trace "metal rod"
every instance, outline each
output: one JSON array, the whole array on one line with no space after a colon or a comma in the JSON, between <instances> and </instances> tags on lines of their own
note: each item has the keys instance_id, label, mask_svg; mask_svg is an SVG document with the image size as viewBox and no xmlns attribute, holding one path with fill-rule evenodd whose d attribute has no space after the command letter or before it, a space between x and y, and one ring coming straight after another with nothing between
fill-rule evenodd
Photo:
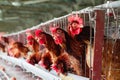
<instances>
[{"instance_id":1,"label":"metal rod","mask_svg":"<svg viewBox=\"0 0 120 80\"><path fill-rule=\"evenodd\" d=\"M104 22L105 18L104 15L105 17L105 12L102 10L97 10L95 11L96 15L96 28L94 42L94 55L93 59L94 57L93 62L93 69L92 76L92 80L101 80L101 76L102 64L102 48L104 40Z\"/></svg>"}]
</instances>

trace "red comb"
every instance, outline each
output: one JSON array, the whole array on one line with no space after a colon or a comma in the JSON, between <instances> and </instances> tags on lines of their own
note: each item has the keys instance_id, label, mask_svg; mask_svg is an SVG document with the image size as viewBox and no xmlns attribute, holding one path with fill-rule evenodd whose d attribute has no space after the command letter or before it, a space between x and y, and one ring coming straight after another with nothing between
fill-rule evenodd
<instances>
[{"instance_id":1,"label":"red comb","mask_svg":"<svg viewBox=\"0 0 120 80\"><path fill-rule=\"evenodd\" d=\"M41 29L39 29L35 31L35 34L38 38L40 34L42 32L43 32Z\"/></svg>"},{"instance_id":2,"label":"red comb","mask_svg":"<svg viewBox=\"0 0 120 80\"><path fill-rule=\"evenodd\" d=\"M29 40L33 39L33 36L31 35L30 34L27 38L27 40Z\"/></svg>"},{"instance_id":3,"label":"red comb","mask_svg":"<svg viewBox=\"0 0 120 80\"><path fill-rule=\"evenodd\" d=\"M52 64L51 68L57 72L58 72L58 70L57 65L53 64Z\"/></svg>"},{"instance_id":4,"label":"red comb","mask_svg":"<svg viewBox=\"0 0 120 80\"><path fill-rule=\"evenodd\" d=\"M0 35L0 41L2 36L3 35Z\"/></svg>"},{"instance_id":5,"label":"red comb","mask_svg":"<svg viewBox=\"0 0 120 80\"><path fill-rule=\"evenodd\" d=\"M3 38L4 33L2 32L0 32L0 40L1 38L2 36Z\"/></svg>"},{"instance_id":6,"label":"red comb","mask_svg":"<svg viewBox=\"0 0 120 80\"><path fill-rule=\"evenodd\" d=\"M83 24L83 19L81 18L76 14L77 15L73 15L69 17L68 18L68 22L73 23L71 22L76 21L80 24Z\"/></svg>"},{"instance_id":7,"label":"red comb","mask_svg":"<svg viewBox=\"0 0 120 80\"><path fill-rule=\"evenodd\" d=\"M58 26L56 27L50 27L50 29L51 33L55 33L57 28L60 28Z\"/></svg>"}]
</instances>

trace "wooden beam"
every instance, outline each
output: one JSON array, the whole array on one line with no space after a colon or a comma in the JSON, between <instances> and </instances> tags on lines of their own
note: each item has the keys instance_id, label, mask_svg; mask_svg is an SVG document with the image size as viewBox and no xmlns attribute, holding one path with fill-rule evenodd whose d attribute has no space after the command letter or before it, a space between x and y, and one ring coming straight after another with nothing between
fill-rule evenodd
<instances>
[{"instance_id":1,"label":"wooden beam","mask_svg":"<svg viewBox=\"0 0 120 80\"><path fill-rule=\"evenodd\" d=\"M104 38L104 25L105 21L104 23L105 17L105 12L101 10L97 10L95 11L96 17L96 26L95 30L96 28L95 32L94 45L94 56L93 65L92 80L101 80L101 76L102 64L102 49Z\"/></svg>"}]
</instances>

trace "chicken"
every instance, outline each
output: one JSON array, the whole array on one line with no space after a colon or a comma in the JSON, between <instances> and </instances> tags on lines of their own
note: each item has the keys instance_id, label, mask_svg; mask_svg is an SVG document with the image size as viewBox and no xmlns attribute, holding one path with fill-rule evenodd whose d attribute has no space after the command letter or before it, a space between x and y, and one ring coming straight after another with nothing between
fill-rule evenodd
<instances>
[{"instance_id":1,"label":"chicken","mask_svg":"<svg viewBox=\"0 0 120 80\"><path fill-rule=\"evenodd\" d=\"M92 27L88 26L83 26L83 22L82 18L81 18L76 14L77 15L73 15L69 17L68 16L68 20L69 24L67 28L69 35L71 36L78 41L79 41L83 40L86 44L86 42L90 42L90 38L91 36L93 42L94 33L94 29Z\"/></svg>"},{"instance_id":2,"label":"chicken","mask_svg":"<svg viewBox=\"0 0 120 80\"><path fill-rule=\"evenodd\" d=\"M55 44L54 39L52 38L52 36L44 32L42 30L39 29L35 31L35 33L38 39L38 41L40 45L43 45L45 47L45 52L42 53L42 55L44 55L44 57L43 58L45 58L45 57L50 57L48 58L48 61L49 59L52 59L48 62L46 61L47 58L46 59L40 59L44 61L40 63L45 63L44 65L47 66L50 68L51 65L45 65L46 64L48 63L51 64L51 62L54 63L59 55L62 53L60 53L60 46L59 45ZM49 54L48 54L49 53ZM47 55L46 54L47 54ZM50 55L49 55L50 54ZM49 56L48 55L49 55ZM47 63L46 63L47 62Z\"/></svg>"},{"instance_id":3,"label":"chicken","mask_svg":"<svg viewBox=\"0 0 120 80\"><path fill-rule=\"evenodd\" d=\"M119 71L120 65L120 57L119 59L120 55L119 56L120 52L120 39L117 39L114 43L112 39L104 39L104 46L103 44L104 48L102 54L102 75L104 75L106 80L119 80L120 78L120 69Z\"/></svg>"},{"instance_id":4,"label":"chicken","mask_svg":"<svg viewBox=\"0 0 120 80\"><path fill-rule=\"evenodd\" d=\"M39 52L35 53L33 53L27 57L26 62L27 62L33 65L38 64L38 63L41 59L41 56Z\"/></svg>"},{"instance_id":5,"label":"chicken","mask_svg":"<svg viewBox=\"0 0 120 80\"><path fill-rule=\"evenodd\" d=\"M82 54L86 54L83 52L85 51L84 46L84 45L81 41L81 46L79 46L80 44L69 36L67 32L60 28L56 27L52 27L51 30L53 37L57 45L58 43L60 45L62 49L60 50L68 52L65 54L68 54L63 56L69 56L70 59L68 59L69 62L69 64L74 65L77 65L74 67L73 68L75 71L77 75L84 75L80 72L82 72L82 69L79 69L83 67L80 66L82 65L81 62L82 58L81 60L82 56ZM75 61L74 64L71 62L73 61L69 61L69 60L73 60L72 59ZM77 68L78 66L79 68Z\"/></svg>"},{"instance_id":6,"label":"chicken","mask_svg":"<svg viewBox=\"0 0 120 80\"><path fill-rule=\"evenodd\" d=\"M9 51L9 46L15 42L12 38L8 38L8 37L1 36L0 38L2 39L0 40L1 42L5 47L5 51L7 54L8 56L9 54L8 55Z\"/></svg>"},{"instance_id":7,"label":"chicken","mask_svg":"<svg viewBox=\"0 0 120 80\"><path fill-rule=\"evenodd\" d=\"M102 75L103 75L105 80L118 80L120 79L119 75L120 77L120 71L116 69L119 69L120 65L120 57L119 59L120 55L119 56L120 49L119 51L120 45L119 46L120 42L120 39L117 39L114 43L112 39L109 39L105 38L105 35L104 37L104 41L102 55ZM80 25L81 25L81 23L77 24L76 22L76 25L78 26L72 25L74 23L75 19L73 18L72 20L74 21L70 21L68 18L68 22L72 23L68 26L68 32L73 34L73 36L72 37L77 40L80 41L81 39L85 42L87 47L86 50L86 58L87 66L88 64L89 68L92 68L93 66L94 50L94 44L93 46L94 38L94 29L89 27L89 26L81 28L80 27L77 28L75 32L74 29L75 31L74 27L75 28ZM92 38L92 40L91 38L92 43L90 43L90 33ZM80 28L81 30L80 32L78 28ZM78 29L78 33L77 30L77 29ZM77 21L79 21L78 19ZM70 29L71 27L71 31Z\"/></svg>"},{"instance_id":8,"label":"chicken","mask_svg":"<svg viewBox=\"0 0 120 80\"><path fill-rule=\"evenodd\" d=\"M9 50L9 55L17 58L23 57L26 58L27 56L27 52L28 54L29 49L26 47L20 42L14 42L11 46L11 48Z\"/></svg>"},{"instance_id":9,"label":"chicken","mask_svg":"<svg viewBox=\"0 0 120 80\"><path fill-rule=\"evenodd\" d=\"M79 42L71 38L66 31L60 28L54 27L51 29L52 34L56 44L58 44L67 52L71 55L75 57L76 59L80 59L82 54L86 53L85 52L85 48L84 44L85 46L84 42L80 41L82 42Z\"/></svg>"},{"instance_id":10,"label":"chicken","mask_svg":"<svg viewBox=\"0 0 120 80\"><path fill-rule=\"evenodd\" d=\"M1 35L1 40L3 43L4 44L9 44L10 43L9 38L2 36Z\"/></svg>"},{"instance_id":11,"label":"chicken","mask_svg":"<svg viewBox=\"0 0 120 80\"><path fill-rule=\"evenodd\" d=\"M49 52L45 53L42 54L40 62L38 64L42 66L44 68L50 71L51 69L52 61L51 56Z\"/></svg>"},{"instance_id":12,"label":"chicken","mask_svg":"<svg viewBox=\"0 0 120 80\"><path fill-rule=\"evenodd\" d=\"M91 50L92 54L94 49L93 48L94 33L94 29L92 27L88 26L83 26L83 22L82 18L81 18L76 14L77 15L73 15L69 17L68 18L69 25L68 26L68 32L69 34L72 38L80 43L82 41L84 43L85 49L85 54L82 55L83 60L82 58L83 62L82 63L84 64L83 68L86 67L86 73L89 73L88 70L89 72L88 67L92 67L89 65L87 64L89 64L91 60L90 59L90 48ZM93 62L93 59L92 60Z\"/></svg>"},{"instance_id":13,"label":"chicken","mask_svg":"<svg viewBox=\"0 0 120 80\"><path fill-rule=\"evenodd\" d=\"M0 32L0 51L5 52L5 44L3 43L2 36L3 34L5 34Z\"/></svg>"},{"instance_id":14,"label":"chicken","mask_svg":"<svg viewBox=\"0 0 120 80\"><path fill-rule=\"evenodd\" d=\"M31 49L32 53L31 51L32 54L28 55L27 59L26 60L27 62L33 65L38 63L41 59L41 53L39 51L39 44L32 35L28 35L27 37L27 41L29 46L27 46Z\"/></svg>"},{"instance_id":15,"label":"chicken","mask_svg":"<svg viewBox=\"0 0 120 80\"><path fill-rule=\"evenodd\" d=\"M27 41L28 43L26 44L30 45L27 47L30 47L32 50L32 52L39 52L39 44L32 35L28 35L30 36L27 36Z\"/></svg>"},{"instance_id":16,"label":"chicken","mask_svg":"<svg viewBox=\"0 0 120 80\"><path fill-rule=\"evenodd\" d=\"M82 72L81 66L78 60L72 56L67 53L68 52L64 52L57 58L56 62L52 65L52 67L57 73L59 76L62 72L62 74L67 75L68 72L79 75L83 75Z\"/></svg>"},{"instance_id":17,"label":"chicken","mask_svg":"<svg viewBox=\"0 0 120 80\"><path fill-rule=\"evenodd\" d=\"M4 46L1 42L0 44L0 51L5 52L5 44Z\"/></svg>"},{"instance_id":18,"label":"chicken","mask_svg":"<svg viewBox=\"0 0 120 80\"><path fill-rule=\"evenodd\" d=\"M67 28L69 33L73 38L76 34L77 35L81 32L82 32L83 25L83 21L82 18L81 18L76 14L77 15L72 15L68 17L68 23L69 21L68 28Z\"/></svg>"},{"instance_id":19,"label":"chicken","mask_svg":"<svg viewBox=\"0 0 120 80\"><path fill-rule=\"evenodd\" d=\"M120 71L118 70L120 66L120 57L119 59L120 55L119 56L120 52L120 49L119 51L120 45L119 46L120 42L120 39L117 39L114 43L112 39L104 39L104 41L102 53L102 69L101 73L102 71L101 75L102 73L102 78L105 78L102 80L119 80L120 79L119 75L120 77ZM93 67L93 62L94 54L93 50L94 52L94 48L93 47L95 46L92 46L92 48L88 48L86 58L87 63L89 67ZM91 53L90 54L90 49L91 49ZM90 47L90 45L87 46Z\"/></svg>"}]
</instances>

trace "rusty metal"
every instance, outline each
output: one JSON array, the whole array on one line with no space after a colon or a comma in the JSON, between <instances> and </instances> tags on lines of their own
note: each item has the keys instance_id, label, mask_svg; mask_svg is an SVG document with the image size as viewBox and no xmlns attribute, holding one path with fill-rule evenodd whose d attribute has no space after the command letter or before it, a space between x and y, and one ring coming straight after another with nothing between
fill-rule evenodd
<instances>
[{"instance_id":1,"label":"rusty metal","mask_svg":"<svg viewBox=\"0 0 120 80\"><path fill-rule=\"evenodd\" d=\"M92 80L101 80L101 76L102 62L102 49L104 37L104 24L105 16L105 12L101 10L97 10L95 11L96 15L96 26L95 30L96 28L95 32L94 45L94 56L93 65Z\"/></svg>"}]
</instances>

